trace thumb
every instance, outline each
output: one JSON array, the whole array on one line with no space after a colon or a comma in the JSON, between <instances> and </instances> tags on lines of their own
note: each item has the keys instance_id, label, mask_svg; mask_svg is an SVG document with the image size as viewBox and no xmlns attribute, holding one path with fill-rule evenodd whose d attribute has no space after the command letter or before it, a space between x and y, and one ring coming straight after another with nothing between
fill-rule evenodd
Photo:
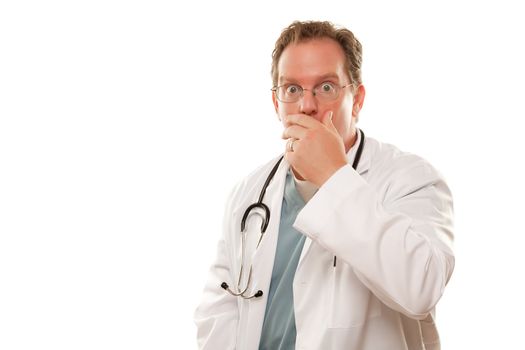
<instances>
[{"instance_id":1,"label":"thumb","mask_svg":"<svg viewBox=\"0 0 525 350\"><path fill-rule=\"evenodd\" d=\"M331 129L334 129L335 127L333 124L332 120L333 116L333 111L326 111L324 115L322 121L322 123L326 126Z\"/></svg>"}]
</instances>

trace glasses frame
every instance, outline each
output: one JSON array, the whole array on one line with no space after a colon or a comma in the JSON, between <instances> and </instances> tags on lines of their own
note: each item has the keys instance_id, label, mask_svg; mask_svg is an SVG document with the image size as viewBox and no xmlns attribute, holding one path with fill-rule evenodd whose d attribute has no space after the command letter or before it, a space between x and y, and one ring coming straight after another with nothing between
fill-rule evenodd
<instances>
[{"instance_id":1,"label":"glasses frame","mask_svg":"<svg viewBox=\"0 0 525 350\"><path fill-rule=\"evenodd\" d=\"M287 84L271 87L271 91L275 93L276 98L281 102L286 103L295 103L301 100L304 96L304 92L307 91L311 91L314 97L316 97L317 92L317 88L321 86L323 84L328 82L329 81L325 81L315 86L311 89L306 89L301 86L302 85L296 84ZM294 101L284 101L279 98L278 89L279 89L288 85L294 85L298 86L301 90L299 97ZM340 92L345 88L349 86L353 86L353 82L342 86L329 82L339 89L337 90L337 94L331 101L335 100L340 96Z\"/></svg>"}]
</instances>

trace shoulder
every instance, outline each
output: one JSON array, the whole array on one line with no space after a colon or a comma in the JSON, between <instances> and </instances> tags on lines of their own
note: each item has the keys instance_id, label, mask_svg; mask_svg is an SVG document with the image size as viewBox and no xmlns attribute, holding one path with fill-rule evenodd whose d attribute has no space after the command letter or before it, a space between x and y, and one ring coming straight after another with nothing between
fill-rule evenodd
<instances>
[{"instance_id":1,"label":"shoulder","mask_svg":"<svg viewBox=\"0 0 525 350\"><path fill-rule=\"evenodd\" d=\"M388 143L384 143L372 138L367 137L367 142L370 149L370 160L369 177L372 182L381 183L386 192L385 195L394 193L405 194L413 192L424 187L432 186L440 184L446 187L445 181L441 173L425 159L419 155L401 150L397 147Z\"/></svg>"},{"instance_id":2,"label":"shoulder","mask_svg":"<svg viewBox=\"0 0 525 350\"><path fill-rule=\"evenodd\" d=\"M232 190L230 196L230 202L238 202L244 198L244 197L251 196L252 192L259 191L262 187L268 176L273 168L277 163L282 156L283 155L279 155L269 160L241 178L236 184ZM284 158L279 165L282 166L285 162Z\"/></svg>"},{"instance_id":3,"label":"shoulder","mask_svg":"<svg viewBox=\"0 0 525 350\"><path fill-rule=\"evenodd\" d=\"M370 146L371 158L370 171L390 174L395 173L403 173L407 175L413 172L415 172L421 175L426 174L430 176L440 176L438 171L424 158L416 154L404 151L393 145L388 143L381 142L373 138L367 137L367 146Z\"/></svg>"}]
</instances>

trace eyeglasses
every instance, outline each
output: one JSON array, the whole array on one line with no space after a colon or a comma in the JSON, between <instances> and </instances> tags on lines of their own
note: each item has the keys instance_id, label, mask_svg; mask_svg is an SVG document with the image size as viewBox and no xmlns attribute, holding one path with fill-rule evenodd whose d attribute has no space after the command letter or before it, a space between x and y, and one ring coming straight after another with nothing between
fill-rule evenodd
<instances>
[{"instance_id":1,"label":"eyeglasses","mask_svg":"<svg viewBox=\"0 0 525 350\"><path fill-rule=\"evenodd\" d=\"M349 84L342 86L337 85L331 82L324 82L311 89L305 89L299 85L295 84L287 84L279 86L274 87L270 90L274 91L278 100L285 103L293 103L298 101L304 96L304 91L312 91L313 96L317 97L319 101L324 102L332 101L338 98L341 90L353 84Z\"/></svg>"}]
</instances>

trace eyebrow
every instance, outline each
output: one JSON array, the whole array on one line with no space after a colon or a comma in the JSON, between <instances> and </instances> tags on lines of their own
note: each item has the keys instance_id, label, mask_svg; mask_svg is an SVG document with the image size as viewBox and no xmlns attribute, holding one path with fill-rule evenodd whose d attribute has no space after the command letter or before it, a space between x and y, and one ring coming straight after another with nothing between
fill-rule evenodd
<instances>
[{"instance_id":1,"label":"eyebrow","mask_svg":"<svg viewBox=\"0 0 525 350\"><path fill-rule=\"evenodd\" d=\"M322 75L315 80L319 80L317 81L322 82L328 79L333 79L338 81L339 83L339 78L337 74L333 73L328 73L323 75ZM278 82L284 83L285 82L297 83L297 80L295 79L284 76L280 76Z\"/></svg>"}]
</instances>

